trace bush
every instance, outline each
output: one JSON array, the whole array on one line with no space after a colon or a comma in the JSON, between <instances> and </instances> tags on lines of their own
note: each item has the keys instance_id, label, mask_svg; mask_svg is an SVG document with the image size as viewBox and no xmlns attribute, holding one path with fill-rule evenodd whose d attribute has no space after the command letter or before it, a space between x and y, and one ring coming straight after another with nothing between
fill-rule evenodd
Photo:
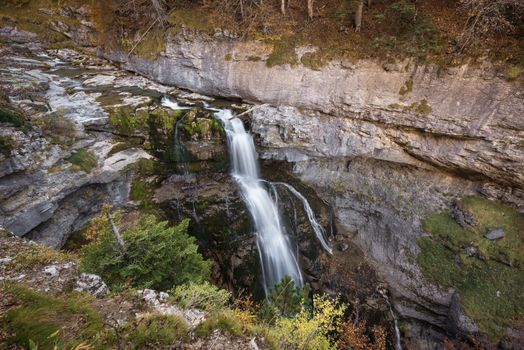
<instances>
[{"instance_id":1,"label":"bush","mask_svg":"<svg viewBox=\"0 0 524 350\"><path fill-rule=\"evenodd\" d=\"M103 277L106 282L115 287L129 283L138 288L151 288L165 291L182 284L190 282L201 283L210 277L210 262L204 259L197 249L194 238L187 234L189 220L185 220L175 227L167 227L167 222L160 222L152 215L145 215L140 218L138 225L129 229L123 233L123 239L125 243L125 253L122 253L113 235L107 218L99 218L102 222L98 237L94 242L86 247L81 267L84 271L97 274Z\"/></svg>"},{"instance_id":2,"label":"bush","mask_svg":"<svg viewBox=\"0 0 524 350\"><path fill-rule=\"evenodd\" d=\"M171 293L175 302L185 308L198 308L209 311L217 310L226 306L231 296L230 292L226 290L220 289L206 281L202 283L198 283L190 282L176 287Z\"/></svg>"},{"instance_id":3,"label":"bush","mask_svg":"<svg viewBox=\"0 0 524 350\"><path fill-rule=\"evenodd\" d=\"M340 350L386 350L386 343L387 333L383 326L375 326L372 328L373 340L366 334L367 330L365 321L361 321L357 322L353 319L349 319L346 324L341 334L337 347Z\"/></svg>"},{"instance_id":4,"label":"bush","mask_svg":"<svg viewBox=\"0 0 524 350\"><path fill-rule=\"evenodd\" d=\"M73 165L73 170L79 171L83 171L89 174L93 169L97 167L97 161L96 157L93 152L87 150L83 148L74 151L72 155L65 159Z\"/></svg>"},{"instance_id":5,"label":"bush","mask_svg":"<svg viewBox=\"0 0 524 350\"><path fill-rule=\"evenodd\" d=\"M13 111L6 108L2 108L0 105L0 123L7 123L12 125L16 127L23 127L28 126L28 122L18 113Z\"/></svg>"},{"instance_id":6,"label":"bush","mask_svg":"<svg viewBox=\"0 0 524 350\"><path fill-rule=\"evenodd\" d=\"M309 349L313 350L332 349L335 347L336 341L333 337L341 332L343 325L343 319L346 308L346 305L339 302L338 299L332 300L328 297L324 295L322 296L315 296L313 299L313 312L312 317L309 310L303 308L297 316L292 318L279 318L276 324L276 337L281 348L288 349Z\"/></svg>"}]
</instances>

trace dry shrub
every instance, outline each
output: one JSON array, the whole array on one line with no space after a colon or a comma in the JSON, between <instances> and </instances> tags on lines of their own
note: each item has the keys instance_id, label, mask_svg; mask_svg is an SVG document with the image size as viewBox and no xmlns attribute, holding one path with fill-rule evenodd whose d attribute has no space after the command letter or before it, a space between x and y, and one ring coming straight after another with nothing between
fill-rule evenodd
<instances>
[{"instance_id":1,"label":"dry shrub","mask_svg":"<svg viewBox=\"0 0 524 350\"><path fill-rule=\"evenodd\" d=\"M339 350L386 350L386 343L387 333L384 327L375 325L371 330L373 340L367 334L366 321L356 321L350 318L347 322L340 336L338 347Z\"/></svg>"}]
</instances>

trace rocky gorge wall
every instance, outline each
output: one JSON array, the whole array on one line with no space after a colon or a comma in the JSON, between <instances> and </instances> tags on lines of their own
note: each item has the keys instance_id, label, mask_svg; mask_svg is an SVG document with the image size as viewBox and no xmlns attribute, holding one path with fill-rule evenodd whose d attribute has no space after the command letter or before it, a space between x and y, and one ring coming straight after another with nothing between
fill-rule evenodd
<instances>
[{"instance_id":1,"label":"rocky gorge wall","mask_svg":"<svg viewBox=\"0 0 524 350\"><path fill-rule=\"evenodd\" d=\"M108 58L122 63L124 67L155 80L208 95L236 98L262 105L252 111L251 130L257 135L262 158L291 162L294 175L316 190L318 196L333 207L337 226L337 241L356 243L390 286L396 312L404 321L403 336L409 348L438 348L446 333L484 338L485 330L466 314L460 300L460 291L433 283L423 274L417 260L420 238L429 235L423 227L424 220L433 213L450 210L462 197L477 196L508 202L522 211L524 207L524 96L521 82L508 82L496 68L489 64L443 68L432 65L419 65L412 60L390 63L367 61L334 61L321 68L313 69L300 65L266 66L266 61L273 48L258 42L243 42L219 36L212 38L195 35L180 35L167 41L165 51L154 61L112 52L102 53ZM313 48L296 48L298 58Z\"/></svg>"}]
</instances>

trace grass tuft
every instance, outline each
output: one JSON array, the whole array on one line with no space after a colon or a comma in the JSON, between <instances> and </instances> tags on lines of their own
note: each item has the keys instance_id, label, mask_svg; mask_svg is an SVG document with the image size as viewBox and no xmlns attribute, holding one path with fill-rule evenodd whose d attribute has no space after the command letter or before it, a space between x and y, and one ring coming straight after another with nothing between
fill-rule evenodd
<instances>
[{"instance_id":1,"label":"grass tuft","mask_svg":"<svg viewBox=\"0 0 524 350\"><path fill-rule=\"evenodd\" d=\"M83 171L89 174L93 169L97 167L97 161L96 157L93 152L87 150L83 148L81 148L75 151L69 158L65 159L73 165L73 169L77 171Z\"/></svg>"},{"instance_id":2,"label":"grass tuft","mask_svg":"<svg viewBox=\"0 0 524 350\"><path fill-rule=\"evenodd\" d=\"M90 305L92 298L78 293L73 293L59 297L53 297L41 294L21 285L10 284L3 287L2 294L21 306L9 309L0 323L1 327L7 332L8 336L6 340L7 344L28 347L30 341L42 349L60 349L73 348L87 340L94 338L103 328L103 322L101 317Z\"/></svg>"}]
</instances>

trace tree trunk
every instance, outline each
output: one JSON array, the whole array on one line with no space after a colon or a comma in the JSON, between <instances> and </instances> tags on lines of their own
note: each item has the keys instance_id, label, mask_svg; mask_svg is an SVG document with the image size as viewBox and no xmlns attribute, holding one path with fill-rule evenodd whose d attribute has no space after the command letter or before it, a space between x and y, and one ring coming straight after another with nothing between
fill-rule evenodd
<instances>
[{"instance_id":1,"label":"tree trunk","mask_svg":"<svg viewBox=\"0 0 524 350\"><path fill-rule=\"evenodd\" d=\"M281 0L281 12L284 17L286 14L286 5L285 0Z\"/></svg>"},{"instance_id":2,"label":"tree trunk","mask_svg":"<svg viewBox=\"0 0 524 350\"><path fill-rule=\"evenodd\" d=\"M371 7L372 1L373 0L368 0L367 2L367 6L370 7Z\"/></svg>"},{"instance_id":3,"label":"tree trunk","mask_svg":"<svg viewBox=\"0 0 524 350\"><path fill-rule=\"evenodd\" d=\"M313 18L313 1L315 0L308 0L307 2L308 18L310 20L314 19Z\"/></svg>"},{"instance_id":4,"label":"tree trunk","mask_svg":"<svg viewBox=\"0 0 524 350\"><path fill-rule=\"evenodd\" d=\"M363 4L364 6L363 0L360 0L358 4L357 9L355 15L355 32L360 32L361 30L362 22Z\"/></svg>"},{"instance_id":5,"label":"tree trunk","mask_svg":"<svg viewBox=\"0 0 524 350\"><path fill-rule=\"evenodd\" d=\"M124 242L113 220L112 216L110 212L107 213L111 226L112 230L112 231L117 241L119 248L124 255L125 255L125 247Z\"/></svg>"}]
</instances>

